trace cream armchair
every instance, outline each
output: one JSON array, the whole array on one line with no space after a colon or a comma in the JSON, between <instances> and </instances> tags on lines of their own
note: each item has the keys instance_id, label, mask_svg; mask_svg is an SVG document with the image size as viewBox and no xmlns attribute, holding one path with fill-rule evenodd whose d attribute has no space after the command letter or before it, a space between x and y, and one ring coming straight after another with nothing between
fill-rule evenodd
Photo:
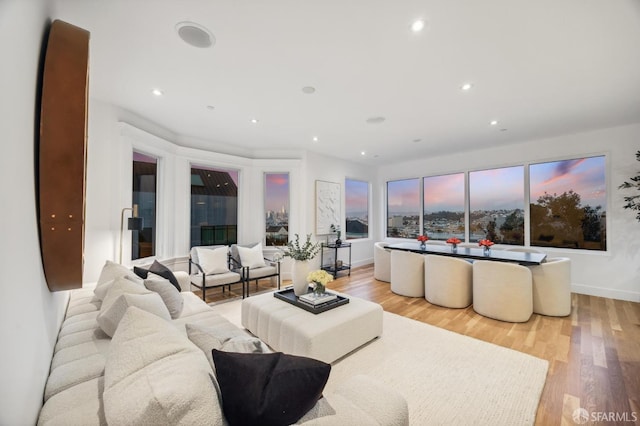
<instances>
[{"instance_id":1,"label":"cream armchair","mask_svg":"<svg viewBox=\"0 0 640 426\"><path fill-rule=\"evenodd\" d=\"M281 286L281 276L280 272L281 264L281 256L270 259L265 257L262 248L262 243L247 246L235 244L230 246L230 261L235 271L241 274L244 280L247 284L243 297L249 297L250 282L254 281L257 289L258 280L268 278L272 278L279 290Z\"/></svg>"},{"instance_id":2,"label":"cream armchair","mask_svg":"<svg viewBox=\"0 0 640 426\"><path fill-rule=\"evenodd\" d=\"M232 267L228 246L200 246L191 248L189 260L189 272L191 284L202 291L202 300L206 300L206 289L222 286L224 292L224 285L230 287L231 284L242 283L242 292L243 298L246 292L244 276L240 267L240 272L235 268Z\"/></svg>"}]
</instances>

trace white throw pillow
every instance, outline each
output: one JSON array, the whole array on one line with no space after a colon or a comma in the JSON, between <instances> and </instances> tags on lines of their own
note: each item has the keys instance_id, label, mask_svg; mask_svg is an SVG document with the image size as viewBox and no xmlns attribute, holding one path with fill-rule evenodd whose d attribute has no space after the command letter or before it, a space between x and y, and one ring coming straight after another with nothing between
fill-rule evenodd
<instances>
[{"instance_id":1,"label":"white throw pillow","mask_svg":"<svg viewBox=\"0 0 640 426\"><path fill-rule=\"evenodd\" d=\"M241 263L243 267L248 267L251 269L258 268L266 266L263 255L262 244L258 243L253 247L249 248L240 246L237 247L239 255L240 255Z\"/></svg>"},{"instance_id":2,"label":"white throw pillow","mask_svg":"<svg viewBox=\"0 0 640 426\"><path fill-rule=\"evenodd\" d=\"M94 290L94 292L99 299L103 300L106 293L115 279L125 276L132 272L126 267L120 264L107 260L102 269Z\"/></svg>"},{"instance_id":3,"label":"white throw pillow","mask_svg":"<svg viewBox=\"0 0 640 426\"><path fill-rule=\"evenodd\" d=\"M198 259L205 274L217 274L229 272L228 263L228 247L226 246L212 249L208 248L196 248Z\"/></svg>"},{"instance_id":4,"label":"white throw pillow","mask_svg":"<svg viewBox=\"0 0 640 426\"><path fill-rule=\"evenodd\" d=\"M142 285L140 285L131 281L125 277L120 277L115 279L112 283L108 285L108 289L102 300L102 304L100 310L101 312L105 310L122 294L128 293L137 294L146 294L151 292Z\"/></svg>"},{"instance_id":5,"label":"white throw pillow","mask_svg":"<svg viewBox=\"0 0 640 426\"><path fill-rule=\"evenodd\" d=\"M117 425L224 425L224 419L214 376L202 352L195 346L172 324L132 306L127 310L111 343L105 366L103 399L105 416L108 424Z\"/></svg>"},{"instance_id":6,"label":"white throw pillow","mask_svg":"<svg viewBox=\"0 0 640 426\"><path fill-rule=\"evenodd\" d=\"M107 335L112 336L115 334L120 322L128 308L133 306L155 315L167 321L171 320L170 314L160 295L156 293L150 292L147 294L133 294L129 293L121 294L105 311L101 311L97 318L98 325Z\"/></svg>"},{"instance_id":7,"label":"white throw pillow","mask_svg":"<svg viewBox=\"0 0 640 426\"><path fill-rule=\"evenodd\" d=\"M168 309L172 319L175 319L179 317L184 307L184 300L181 294L169 280L149 272L148 278L144 280L144 286L149 290L159 294Z\"/></svg>"}]
</instances>

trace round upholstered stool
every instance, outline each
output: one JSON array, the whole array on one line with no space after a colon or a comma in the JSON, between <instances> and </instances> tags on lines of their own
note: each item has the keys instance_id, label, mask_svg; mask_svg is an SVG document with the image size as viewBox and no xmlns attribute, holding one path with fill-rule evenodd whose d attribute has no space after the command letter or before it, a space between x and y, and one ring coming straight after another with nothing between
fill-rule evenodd
<instances>
[{"instance_id":1,"label":"round upholstered stool","mask_svg":"<svg viewBox=\"0 0 640 426\"><path fill-rule=\"evenodd\" d=\"M472 264L465 260L456 258L438 255L427 255L424 262L425 276L425 296L426 300L433 304L450 308L464 308L469 306L472 302Z\"/></svg>"},{"instance_id":2,"label":"round upholstered stool","mask_svg":"<svg viewBox=\"0 0 640 426\"><path fill-rule=\"evenodd\" d=\"M392 250L391 255L391 283L390 285L391 291L397 294L410 297L424 297L424 255L398 250Z\"/></svg>"},{"instance_id":3,"label":"round upholstered stool","mask_svg":"<svg viewBox=\"0 0 640 426\"><path fill-rule=\"evenodd\" d=\"M531 271L526 267L520 265L504 262L479 260L473 263L473 310L482 315L499 320L510 322L527 322L533 313L532 278Z\"/></svg>"}]
</instances>

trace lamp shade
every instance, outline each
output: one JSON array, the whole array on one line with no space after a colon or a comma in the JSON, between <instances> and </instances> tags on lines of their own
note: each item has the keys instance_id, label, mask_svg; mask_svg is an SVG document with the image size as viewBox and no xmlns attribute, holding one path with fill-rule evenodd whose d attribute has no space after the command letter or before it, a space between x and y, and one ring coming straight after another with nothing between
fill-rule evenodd
<instances>
[{"instance_id":1,"label":"lamp shade","mask_svg":"<svg viewBox=\"0 0 640 426\"><path fill-rule=\"evenodd\" d=\"M143 230L144 226L143 219L142 217L130 217L132 218L128 218L128 224L127 229L130 230L135 230L139 231Z\"/></svg>"}]
</instances>

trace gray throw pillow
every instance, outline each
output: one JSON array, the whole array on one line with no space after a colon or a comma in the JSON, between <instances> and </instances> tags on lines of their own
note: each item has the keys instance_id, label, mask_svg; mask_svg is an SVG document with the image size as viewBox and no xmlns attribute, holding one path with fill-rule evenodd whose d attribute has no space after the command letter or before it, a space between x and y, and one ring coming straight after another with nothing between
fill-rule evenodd
<instances>
[{"instance_id":1,"label":"gray throw pillow","mask_svg":"<svg viewBox=\"0 0 640 426\"><path fill-rule=\"evenodd\" d=\"M160 276L153 274L148 274L147 279L144 280L144 284L145 288L159 294L166 306L170 314L172 319L178 318L182 312L184 305L184 300L180 292L177 292L175 287L171 283L170 281Z\"/></svg>"},{"instance_id":2,"label":"gray throw pillow","mask_svg":"<svg viewBox=\"0 0 640 426\"><path fill-rule=\"evenodd\" d=\"M215 328L202 326L195 324L186 324L186 330L189 339L205 353L210 364L215 372L215 366L212 357L212 349L214 349L231 352L248 353L262 353L267 351L263 343L257 338L245 334L238 329L239 334L229 338L229 334L224 332L218 333Z\"/></svg>"}]
</instances>

